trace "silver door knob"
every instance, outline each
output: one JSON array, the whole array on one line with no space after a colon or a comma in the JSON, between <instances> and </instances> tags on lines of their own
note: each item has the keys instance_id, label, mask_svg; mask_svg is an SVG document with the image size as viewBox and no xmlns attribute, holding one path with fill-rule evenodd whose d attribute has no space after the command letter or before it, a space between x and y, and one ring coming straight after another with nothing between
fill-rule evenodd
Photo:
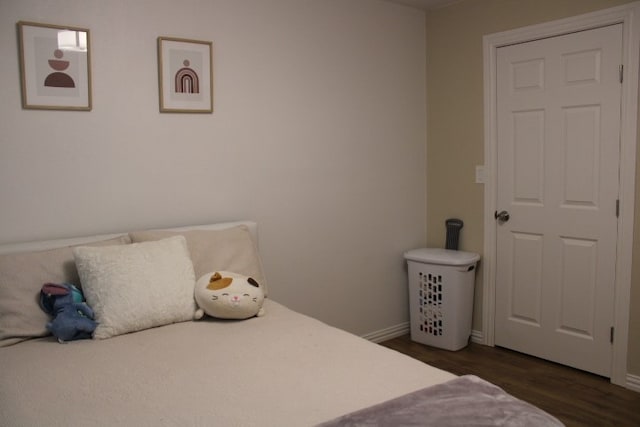
<instances>
[{"instance_id":1,"label":"silver door knob","mask_svg":"<svg viewBox=\"0 0 640 427\"><path fill-rule=\"evenodd\" d=\"M498 212L497 210L494 214L495 219L496 219L500 222L506 222L508 221L510 217L509 213L505 210Z\"/></svg>"}]
</instances>

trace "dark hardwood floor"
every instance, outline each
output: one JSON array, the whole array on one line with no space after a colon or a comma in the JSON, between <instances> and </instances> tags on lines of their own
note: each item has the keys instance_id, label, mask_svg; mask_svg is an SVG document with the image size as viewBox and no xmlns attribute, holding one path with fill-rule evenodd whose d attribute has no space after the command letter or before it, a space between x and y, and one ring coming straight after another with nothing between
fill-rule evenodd
<instances>
[{"instance_id":1,"label":"dark hardwood floor","mask_svg":"<svg viewBox=\"0 0 640 427\"><path fill-rule=\"evenodd\" d=\"M612 384L605 378L578 370L499 347L490 347L472 343L464 349L454 352L431 347L413 342L408 335L381 343L381 345L393 349L434 366L458 375L471 374L476 375L499 386L512 395L539 407L561 420L567 427L580 426L633 426L640 427L640 394Z\"/></svg>"}]
</instances>

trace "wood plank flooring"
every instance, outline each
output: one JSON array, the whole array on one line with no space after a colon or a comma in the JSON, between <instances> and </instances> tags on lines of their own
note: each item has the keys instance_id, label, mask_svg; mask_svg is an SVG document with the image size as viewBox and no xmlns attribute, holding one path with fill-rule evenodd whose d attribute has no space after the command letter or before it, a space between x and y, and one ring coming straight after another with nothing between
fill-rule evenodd
<instances>
[{"instance_id":1,"label":"wood plank flooring","mask_svg":"<svg viewBox=\"0 0 640 427\"><path fill-rule=\"evenodd\" d=\"M605 378L578 370L499 347L491 347L473 343L459 351L453 352L411 342L409 334L380 343L384 346L393 349L434 366L458 375L474 374L499 386L509 393L541 408L561 420L567 427L580 426L631 426L640 427L640 394L612 384Z\"/></svg>"}]
</instances>

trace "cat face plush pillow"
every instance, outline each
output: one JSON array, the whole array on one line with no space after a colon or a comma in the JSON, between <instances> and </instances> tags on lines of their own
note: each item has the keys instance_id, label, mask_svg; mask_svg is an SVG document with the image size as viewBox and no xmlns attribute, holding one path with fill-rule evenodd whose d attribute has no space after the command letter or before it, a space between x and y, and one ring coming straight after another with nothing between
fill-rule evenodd
<instances>
[{"instance_id":1,"label":"cat face plush pillow","mask_svg":"<svg viewBox=\"0 0 640 427\"><path fill-rule=\"evenodd\" d=\"M199 308L195 315L196 320L202 318L205 313L210 316L225 319L246 319L251 317L265 315L262 307L264 300L264 288L252 278L236 273L225 271L204 274L196 283L194 295Z\"/></svg>"}]
</instances>

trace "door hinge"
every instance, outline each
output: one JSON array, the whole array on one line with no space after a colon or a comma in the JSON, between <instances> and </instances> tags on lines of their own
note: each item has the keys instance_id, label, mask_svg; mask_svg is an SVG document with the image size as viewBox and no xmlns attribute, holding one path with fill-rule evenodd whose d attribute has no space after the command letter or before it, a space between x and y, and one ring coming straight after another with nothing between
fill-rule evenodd
<instances>
[{"instance_id":1,"label":"door hinge","mask_svg":"<svg viewBox=\"0 0 640 427\"><path fill-rule=\"evenodd\" d=\"M620 64L619 67L619 80L621 84L623 81L623 72L624 68L623 64Z\"/></svg>"},{"instance_id":2,"label":"door hinge","mask_svg":"<svg viewBox=\"0 0 640 427\"><path fill-rule=\"evenodd\" d=\"M617 199L615 209L616 217L619 218L620 210L620 201L621 200Z\"/></svg>"},{"instance_id":3,"label":"door hinge","mask_svg":"<svg viewBox=\"0 0 640 427\"><path fill-rule=\"evenodd\" d=\"M610 343L613 343L614 341L614 329L613 325L610 329Z\"/></svg>"}]
</instances>

